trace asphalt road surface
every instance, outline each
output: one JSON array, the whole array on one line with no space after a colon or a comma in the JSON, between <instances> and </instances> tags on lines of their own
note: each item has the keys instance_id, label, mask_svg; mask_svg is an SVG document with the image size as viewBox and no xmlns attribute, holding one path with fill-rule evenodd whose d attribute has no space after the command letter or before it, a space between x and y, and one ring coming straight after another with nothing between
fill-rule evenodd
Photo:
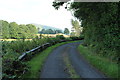
<instances>
[{"instance_id":1,"label":"asphalt road surface","mask_svg":"<svg viewBox=\"0 0 120 80\"><path fill-rule=\"evenodd\" d=\"M64 57L64 55L62 54L66 53L69 57L71 63L74 69L78 75L82 78L106 78L102 73L88 63L82 55L80 55L80 54L77 49L77 48L81 42L73 42L75 43L71 43L65 44L54 49L50 55L48 57L44 65L40 75L40 78L70 78L70 76L66 70L65 71L66 67L63 59Z\"/></svg>"}]
</instances>

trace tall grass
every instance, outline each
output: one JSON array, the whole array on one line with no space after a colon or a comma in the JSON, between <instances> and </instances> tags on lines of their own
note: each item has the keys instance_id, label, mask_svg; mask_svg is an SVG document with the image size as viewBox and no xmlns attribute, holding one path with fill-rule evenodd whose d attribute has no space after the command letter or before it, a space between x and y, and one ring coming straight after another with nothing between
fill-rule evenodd
<instances>
[{"instance_id":1,"label":"tall grass","mask_svg":"<svg viewBox=\"0 0 120 80\"><path fill-rule=\"evenodd\" d=\"M106 57L100 56L96 54L93 54L88 48L81 45L79 45L78 49L81 54L94 66L101 71L108 77L113 78L118 78L118 64L114 62L112 62L108 59Z\"/></svg>"}]
</instances>

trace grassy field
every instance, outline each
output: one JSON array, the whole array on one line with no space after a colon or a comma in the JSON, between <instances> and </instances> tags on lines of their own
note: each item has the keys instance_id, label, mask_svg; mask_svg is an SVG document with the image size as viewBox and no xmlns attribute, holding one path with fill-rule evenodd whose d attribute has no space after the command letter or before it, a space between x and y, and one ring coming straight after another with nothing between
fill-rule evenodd
<instances>
[{"instance_id":1,"label":"grassy field","mask_svg":"<svg viewBox=\"0 0 120 80\"><path fill-rule=\"evenodd\" d=\"M0 41L13 41L22 40L24 39L0 39ZM27 40L31 41L33 39L25 39L25 41L29 41Z\"/></svg>"},{"instance_id":2,"label":"grassy field","mask_svg":"<svg viewBox=\"0 0 120 80\"><path fill-rule=\"evenodd\" d=\"M56 35L62 35L67 38L71 36L65 34L59 33L57 34L42 34L42 36L43 36L47 37L45 36L52 37L56 37ZM37 34L37 36L40 36L40 34Z\"/></svg>"},{"instance_id":3,"label":"grassy field","mask_svg":"<svg viewBox=\"0 0 120 80\"><path fill-rule=\"evenodd\" d=\"M76 41L68 41L70 42L65 42L57 44L47 48L47 49L42 52L41 52L33 57L30 61L27 62L27 64L30 68L28 72L22 77L25 78L40 78L40 73L42 69L42 67L46 59L51 52L57 47L64 44L74 42Z\"/></svg>"},{"instance_id":4,"label":"grassy field","mask_svg":"<svg viewBox=\"0 0 120 80\"><path fill-rule=\"evenodd\" d=\"M104 57L93 54L88 48L81 45L79 45L78 49L80 53L81 54L95 67L104 73L107 77L114 78L118 78L118 64L114 62L112 62L106 58Z\"/></svg>"},{"instance_id":5,"label":"grassy field","mask_svg":"<svg viewBox=\"0 0 120 80\"><path fill-rule=\"evenodd\" d=\"M51 37L52 38L57 36L55 35L62 35L67 38L71 36L67 35L64 35L66 34L58 33L60 34L42 34L42 36L47 37ZM22 40L24 39L0 39L0 41L13 41ZM31 40L30 41L33 39L25 39L25 41ZM41 35L39 34L35 34L39 37Z\"/></svg>"}]
</instances>

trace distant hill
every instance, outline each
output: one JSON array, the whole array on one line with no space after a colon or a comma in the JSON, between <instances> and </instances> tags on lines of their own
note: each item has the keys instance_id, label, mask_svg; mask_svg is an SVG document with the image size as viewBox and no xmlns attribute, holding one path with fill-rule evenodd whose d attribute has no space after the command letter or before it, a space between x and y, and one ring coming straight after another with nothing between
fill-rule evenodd
<instances>
[{"instance_id":1,"label":"distant hill","mask_svg":"<svg viewBox=\"0 0 120 80\"><path fill-rule=\"evenodd\" d=\"M40 31L43 29L42 26L43 25L32 23L30 23L36 26L37 29L38 27Z\"/></svg>"},{"instance_id":2,"label":"distant hill","mask_svg":"<svg viewBox=\"0 0 120 80\"><path fill-rule=\"evenodd\" d=\"M33 23L31 24L35 25L38 29L39 27L40 32L42 29L48 29L57 30L61 30L61 29L49 26L39 24Z\"/></svg>"}]
</instances>

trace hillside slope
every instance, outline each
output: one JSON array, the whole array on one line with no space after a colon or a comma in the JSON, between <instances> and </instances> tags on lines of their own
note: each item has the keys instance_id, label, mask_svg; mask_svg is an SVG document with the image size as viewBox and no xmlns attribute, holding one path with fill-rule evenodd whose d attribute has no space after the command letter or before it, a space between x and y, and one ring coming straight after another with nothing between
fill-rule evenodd
<instances>
[{"instance_id":1,"label":"hillside slope","mask_svg":"<svg viewBox=\"0 0 120 80\"><path fill-rule=\"evenodd\" d=\"M39 27L39 31L41 31L43 29L48 29L57 30L61 30L61 29L50 26L43 25L34 23L31 24L35 25L38 29Z\"/></svg>"}]
</instances>

